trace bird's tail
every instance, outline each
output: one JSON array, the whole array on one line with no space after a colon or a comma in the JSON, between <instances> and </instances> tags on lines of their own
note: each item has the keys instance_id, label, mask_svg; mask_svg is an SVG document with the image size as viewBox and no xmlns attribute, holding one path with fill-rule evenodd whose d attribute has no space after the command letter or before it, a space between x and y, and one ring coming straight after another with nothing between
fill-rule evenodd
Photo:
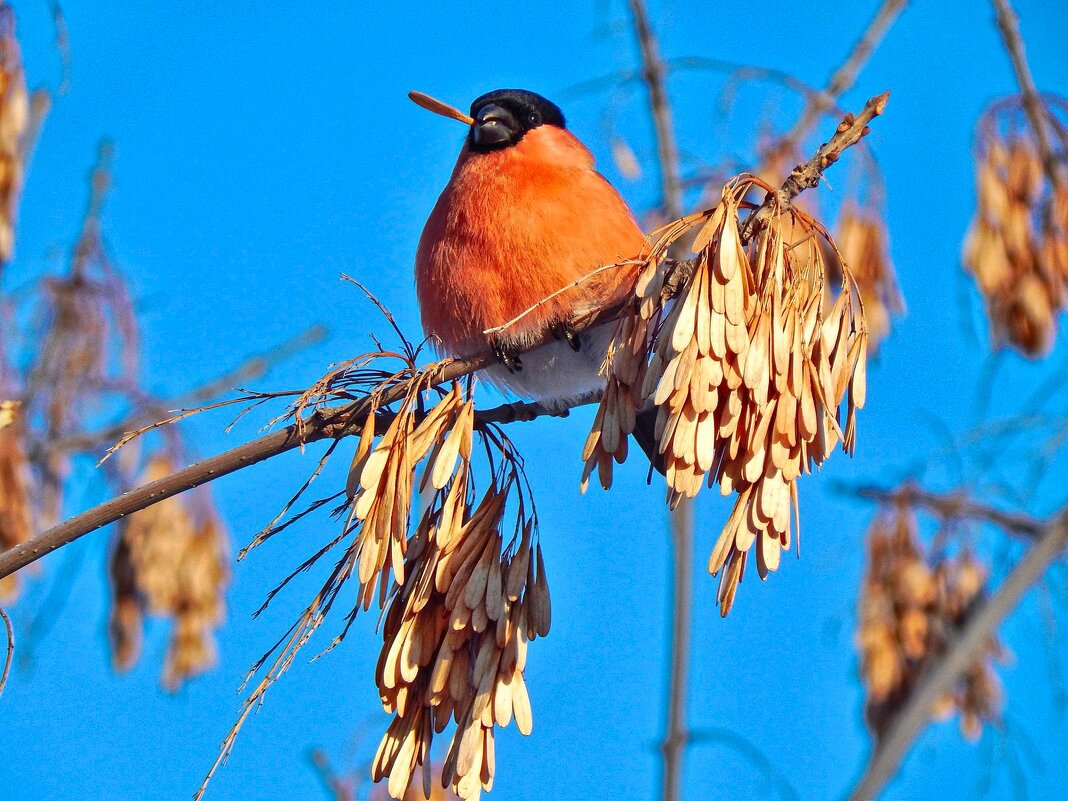
<instances>
[{"instance_id":1,"label":"bird's tail","mask_svg":"<svg viewBox=\"0 0 1068 801\"><path fill-rule=\"evenodd\" d=\"M655 406L641 410L637 414L633 434L634 438L647 456L654 469L660 473L665 474L664 456L658 450L659 444L655 432L658 410Z\"/></svg>"}]
</instances>

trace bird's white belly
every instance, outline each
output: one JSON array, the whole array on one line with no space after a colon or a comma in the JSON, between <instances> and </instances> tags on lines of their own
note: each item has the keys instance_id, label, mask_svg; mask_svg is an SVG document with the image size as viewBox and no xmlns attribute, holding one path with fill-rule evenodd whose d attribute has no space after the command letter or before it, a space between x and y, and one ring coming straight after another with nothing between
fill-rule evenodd
<instances>
[{"instance_id":1,"label":"bird's white belly","mask_svg":"<svg viewBox=\"0 0 1068 801\"><path fill-rule=\"evenodd\" d=\"M486 378L499 387L525 398L538 400L559 409L567 408L569 403L604 387L606 378L599 372L614 332L615 324L611 323L579 334L581 350L575 352L565 340L555 341L520 355L522 369L513 373L500 363L483 371Z\"/></svg>"}]
</instances>

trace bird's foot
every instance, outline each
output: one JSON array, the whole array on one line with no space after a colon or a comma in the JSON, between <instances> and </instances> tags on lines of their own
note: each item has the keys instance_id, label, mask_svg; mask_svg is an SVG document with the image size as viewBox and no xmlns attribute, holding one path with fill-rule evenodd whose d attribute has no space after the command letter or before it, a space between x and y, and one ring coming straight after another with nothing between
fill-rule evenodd
<instances>
[{"instance_id":1,"label":"bird's foot","mask_svg":"<svg viewBox=\"0 0 1068 801\"><path fill-rule=\"evenodd\" d=\"M522 363L518 351L513 347L496 338L492 344L492 349L496 357L501 364L507 368L510 373L516 373L522 371Z\"/></svg>"},{"instance_id":2,"label":"bird's foot","mask_svg":"<svg viewBox=\"0 0 1068 801\"><path fill-rule=\"evenodd\" d=\"M559 323L552 327L552 333L555 338L559 340L566 340L573 351L578 352L581 348L581 342L579 333L573 329L571 325L567 323Z\"/></svg>"}]
</instances>

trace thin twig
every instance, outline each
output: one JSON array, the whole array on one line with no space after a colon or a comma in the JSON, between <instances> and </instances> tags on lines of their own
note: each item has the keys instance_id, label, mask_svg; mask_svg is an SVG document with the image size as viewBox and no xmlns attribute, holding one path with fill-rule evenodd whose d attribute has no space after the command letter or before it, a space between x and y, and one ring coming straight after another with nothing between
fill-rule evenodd
<instances>
[{"instance_id":1,"label":"thin twig","mask_svg":"<svg viewBox=\"0 0 1068 801\"><path fill-rule=\"evenodd\" d=\"M861 112L855 117L851 114L847 114L829 141L821 146L815 155L806 163L797 165L777 192L768 194L761 206L750 215L741 226L740 233L743 243L747 242L756 235L770 217L789 207L790 202L804 190L818 186L824 171L839 158L846 149L860 141L869 132L868 123L884 111L889 95L889 91L868 100Z\"/></svg>"},{"instance_id":2,"label":"thin twig","mask_svg":"<svg viewBox=\"0 0 1068 801\"><path fill-rule=\"evenodd\" d=\"M789 153L798 147L823 115L835 107L839 98L852 87L859 73L878 44L906 5L908 0L885 0L882 4L847 58L835 71L829 79L825 89L812 96L794 126L780 138L771 151Z\"/></svg>"},{"instance_id":3,"label":"thin twig","mask_svg":"<svg viewBox=\"0 0 1068 801\"><path fill-rule=\"evenodd\" d=\"M62 546L125 516L192 488L269 458L319 440L340 438L359 433L373 402L365 397L344 406L321 410L285 428L184 468L171 475L134 489L71 518L0 554L0 578L9 575ZM818 183L819 176L845 148L859 140L866 131L862 124L882 111L888 93L871 100L855 121L850 114L830 142L822 147L808 164L795 170L777 193L770 193L763 206L750 217L750 221L777 198L784 199L786 206L799 192ZM476 372L496 362L494 352L486 350L471 357L443 361L437 375L438 382L448 382ZM619 317L620 307L608 307L575 325L577 333ZM376 398L378 406L387 406L406 396L411 386L410 380L396 384ZM674 280L674 272L692 274L694 263L689 260L677 263L665 286L674 281L676 292L680 282ZM543 336L528 343L524 352L553 341L553 332L546 332Z\"/></svg>"},{"instance_id":4,"label":"thin twig","mask_svg":"<svg viewBox=\"0 0 1068 801\"><path fill-rule=\"evenodd\" d=\"M842 487L842 491L883 504L903 504L907 506L924 508L946 520L978 520L992 524L1013 535L1032 541L1042 534L1046 527L1044 523L1026 515L1006 512L973 500L963 491L945 494L931 492L911 483L896 488L887 489L874 486Z\"/></svg>"},{"instance_id":5,"label":"thin twig","mask_svg":"<svg viewBox=\"0 0 1068 801\"><path fill-rule=\"evenodd\" d=\"M557 297L577 287L596 276L604 272L617 269L627 265L644 264L640 261L632 259L600 266L548 295L502 324L482 330L483 334L489 336L497 334L507 330Z\"/></svg>"},{"instance_id":6,"label":"thin twig","mask_svg":"<svg viewBox=\"0 0 1068 801\"><path fill-rule=\"evenodd\" d=\"M13 627L9 618L5 610L0 607L0 618L2 618L5 626L7 639L7 645L6 656L3 670L0 676L0 696L3 693L8 677L11 665L12 665L15 647L15 640Z\"/></svg>"},{"instance_id":7,"label":"thin twig","mask_svg":"<svg viewBox=\"0 0 1068 801\"><path fill-rule=\"evenodd\" d=\"M871 801L894 776L916 737L929 721L935 705L960 679L1004 619L1015 607L1029 588L1042 577L1050 566L1063 552L1068 539L1068 511L1064 511L1038 535L1036 543L1020 561L989 600L984 603L969 620L958 638L919 684L905 705L885 730L874 749L863 776L848 797L850 801Z\"/></svg>"},{"instance_id":8,"label":"thin twig","mask_svg":"<svg viewBox=\"0 0 1068 801\"><path fill-rule=\"evenodd\" d=\"M1026 58L1024 44L1019 31L1019 19L1008 0L993 0L996 14L996 23L1011 60L1016 77L1022 93L1024 109L1033 132L1045 172L1052 186L1058 186L1060 182L1057 160L1050 142L1047 125L1046 112L1037 89Z\"/></svg>"}]
</instances>

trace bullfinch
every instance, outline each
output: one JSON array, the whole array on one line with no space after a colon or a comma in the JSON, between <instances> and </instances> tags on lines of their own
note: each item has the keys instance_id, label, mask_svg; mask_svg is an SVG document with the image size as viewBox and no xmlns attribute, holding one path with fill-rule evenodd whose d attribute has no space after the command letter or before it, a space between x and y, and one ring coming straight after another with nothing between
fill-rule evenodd
<instances>
[{"instance_id":1,"label":"bullfinch","mask_svg":"<svg viewBox=\"0 0 1068 801\"><path fill-rule=\"evenodd\" d=\"M500 362L484 371L490 382L559 410L605 387L600 371L615 325L610 323L575 334L570 323L589 312L621 301L632 288L645 238L630 208L611 184L595 169L592 153L567 129L563 113L554 103L528 90L500 89L475 98L467 115L424 96L411 95L417 103L470 125L453 171L422 231L414 264L423 331L444 354L461 358L493 347ZM645 415L635 435L648 454L653 418ZM530 343L552 332L557 339L532 351L520 353Z\"/></svg>"}]
</instances>

